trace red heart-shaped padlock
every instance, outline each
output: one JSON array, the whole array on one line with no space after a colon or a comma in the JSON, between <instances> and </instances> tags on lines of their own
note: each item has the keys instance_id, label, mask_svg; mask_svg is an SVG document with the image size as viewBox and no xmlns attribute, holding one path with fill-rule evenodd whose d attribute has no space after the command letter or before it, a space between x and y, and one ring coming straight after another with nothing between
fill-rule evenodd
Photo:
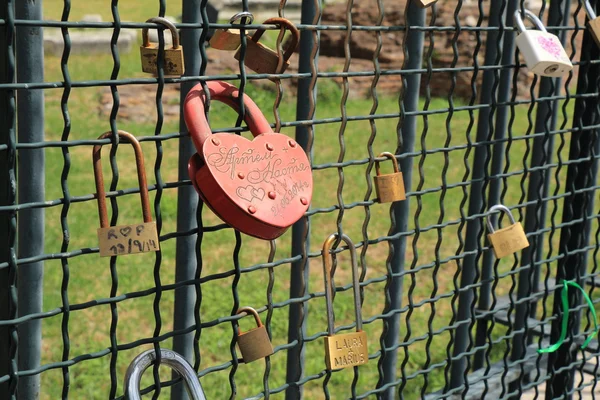
<instances>
[{"instance_id":1,"label":"red heart-shaped padlock","mask_svg":"<svg viewBox=\"0 0 600 400\"><path fill-rule=\"evenodd\" d=\"M187 95L184 104L184 118L197 152L189 161L188 170L192 183L206 204L222 219L236 229L251 236L269 240L279 237L293 224L302 217L308 208L311 200L313 183L310 163L303 148L290 138L280 133L274 133L266 119L255 103L245 94L243 99L246 112L245 121L254 137L252 141L241 136L227 133L213 134L205 116L205 104L206 94L199 83ZM211 100L221 101L238 111L239 91L234 85L220 81L209 81L207 85Z\"/></svg>"}]
</instances>

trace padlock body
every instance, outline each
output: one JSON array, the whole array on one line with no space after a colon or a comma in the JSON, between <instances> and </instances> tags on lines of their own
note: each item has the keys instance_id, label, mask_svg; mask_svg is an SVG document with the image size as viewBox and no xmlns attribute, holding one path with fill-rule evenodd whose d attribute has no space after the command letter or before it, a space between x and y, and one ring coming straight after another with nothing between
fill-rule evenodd
<instances>
[{"instance_id":1,"label":"padlock body","mask_svg":"<svg viewBox=\"0 0 600 400\"><path fill-rule=\"evenodd\" d=\"M240 31L237 29L217 29L212 37L209 42L211 47L216 49L230 51L236 50L240 46L241 42L240 37Z\"/></svg>"},{"instance_id":2,"label":"padlock body","mask_svg":"<svg viewBox=\"0 0 600 400\"><path fill-rule=\"evenodd\" d=\"M405 190L403 176L402 172L398 172L392 174L375 176L374 178L376 193L380 203L385 203L404 200L406 199L405 194Z\"/></svg>"},{"instance_id":3,"label":"padlock body","mask_svg":"<svg viewBox=\"0 0 600 400\"><path fill-rule=\"evenodd\" d=\"M423 8L430 6L437 2L437 0L416 0L417 5Z\"/></svg>"},{"instance_id":4,"label":"padlock body","mask_svg":"<svg viewBox=\"0 0 600 400\"><path fill-rule=\"evenodd\" d=\"M157 252L160 248L157 230L155 221L154 222L143 223L128 225L115 226L106 228L100 228L97 230L100 256L104 257L125 255L148 252Z\"/></svg>"},{"instance_id":5,"label":"padlock body","mask_svg":"<svg viewBox=\"0 0 600 400\"><path fill-rule=\"evenodd\" d=\"M554 77L558 77L563 75L574 68L558 37L550 33L537 30L529 30L518 35L516 39L516 44L523 56L529 70L535 74L543 76Z\"/></svg>"},{"instance_id":6,"label":"padlock body","mask_svg":"<svg viewBox=\"0 0 600 400\"><path fill-rule=\"evenodd\" d=\"M501 258L528 247L529 243L522 226L520 222L514 224L496 231L494 233L488 234L489 241L497 258Z\"/></svg>"},{"instance_id":7,"label":"padlock body","mask_svg":"<svg viewBox=\"0 0 600 400\"><path fill-rule=\"evenodd\" d=\"M245 66L255 72L260 74L264 73L268 74L283 73L288 68L290 64L288 60L284 60L280 71L277 70L279 59L277 51L275 51L265 46L258 42L254 42L248 38L246 52L244 60ZM234 56L236 60L240 60L241 49L240 47Z\"/></svg>"},{"instance_id":8,"label":"padlock body","mask_svg":"<svg viewBox=\"0 0 600 400\"><path fill-rule=\"evenodd\" d=\"M587 24L591 34L598 47L600 47L600 17L598 17L592 20L589 20Z\"/></svg>"},{"instance_id":9,"label":"padlock body","mask_svg":"<svg viewBox=\"0 0 600 400\"><path fill-rule=\"evenodd\" d=\"M238 335L238 343L244 362L247 363L266 357L273 354L273 348L271 343L265 325L259 327Z\"/></svg>"},{"instance_id":10,"label":"padlock body","mask_svg":"<svg viewBox=\"0 0 600 400\"><path fill-rule=\"evenodd\" d=\"M164 51L164 64L163 68L165 76L179 76L183 75L185 71L183 53L183 47L180 45L177 49L173 48L166 48ZM142 66L142 71L156 75L158 74L157 62L158 54L158 43L152 43L147 47L141 46L140 50Z\"/></svg>"},{"instance_id":11,"label":"padlock body","mask_svg":"<svg viewBox=\"0 0 600 400\"><path fill-rule=\"evenodd\" d=\"M326 336L324 341L326 357L326 364L328 369L334 370L356 366L368 363L368 357L367 336L365 331L348 333L330 336Z\"/></svg>"}]
</instances>

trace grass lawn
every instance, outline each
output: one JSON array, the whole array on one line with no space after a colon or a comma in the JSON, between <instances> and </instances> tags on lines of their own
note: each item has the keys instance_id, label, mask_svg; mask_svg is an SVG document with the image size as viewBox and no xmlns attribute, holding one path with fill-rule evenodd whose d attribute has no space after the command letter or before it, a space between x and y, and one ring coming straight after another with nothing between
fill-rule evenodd
<instances>
[{"instance_id":1,"label":"grass lawn","mask_svg":"<svg viewBox=\"0 0 600 400\"><path fill-rule=\"evenodd\" d=\"M414 161L408 230L419 229L419 234L408 237L406 268L412 270L405 278L403 304L414 304L410 312L401 314L401 340L415 342L399 350L399 361L406 376L445 361L449 332L427 335L450 324L456 267L448 263L436 269L429 264L456 255L463 188L452 186L465 180L465 156L470 113L460 110L447 122L446 112L419 118ZM161 242L160 266L156 267L157 254L152 253L120 257L112 270L108 260L92 254L69 258L68 276L57 259L45 262L44 311L62 307L61 286L67 286L70 306L111 297L111 286L119 296L175 283L175 239ZM390 227L389 204L375 204L367 210L360 205L341 212L333 208L338 204L337 191L340 187L344 205L368 199L366 164L343 167L344 181L340 183L338 167L314 170L315 185L312 209L332 209L311 217L310 252L318 252L325 238L337 229L337 219L343 215L342 229L356 242L386 236ZM234 276L202 283L201 322L220 322L200 332L201 370L221 365L231 360L230 346L233 333L231 323L217 321L232 314ZM116 342L121 345L172 331L174 290L165 290L156 294L122 300L117 306ZM68 323L70 347L66 360L111 348L111 306L98 305L69 313ZM110 128L109 119L99 112L100 98L109 88L73 88L67 102L72 127L68 140L94 139ZM69 396L74 399L103 399L109 397L111 356L82 361L69 368L70 383ZM233 229L205 233L202 242L203 276L234 271L233 254L236 243ZM96 201L71 203L68 215L70 236L69 251L97 246L96 230L98 226ZM157 158L157 144L147 141L143 143L149 186L157 183L156 169L160 166L160 179L166 183L177 182L178 139L161 141L162 158ZM90 146L69 147L71 165L67 180L71 196L95 194ZM315 125L313 166L340 160L340 122ZM72 81L109 79L112 68L111 55L87 56L71 55L68 66ZM267 304L268 270L262 269L241 275L236 287L241 306L261 307ZM369 121L349 121L343 132L344 161L367 159L372 128ZM511 141L508 155L505 204L511 206L520 201L523 162L528 140ZM62 333L63 314L43 320L43 364L62 361L64 348ZM235 382L239 399L257 395L263 390L264 361L236 367ZM62 198L63 155L61 148L47 148L46 153L46 200ZM60 140L65 126L61 112L62 89L46 90L46 141ZM316 118L340 118L341 89L324 79L320 80ZM365 281L386 277L387 241L368 246L364 261ZM374 153L396 150L398 118L376 119L376 136L372 145ZM429 393L444 385L444 366L408 380L403 392L406 398L419 398L425 382ZM176 231L177 189L164 189L158 205L162 236ZM385 303L384 278L364 288L363 318L368 321L383 312ZM269 243L243 236L239 259L241 269L267 261ZM61 253L61 207L46 208L46 253ZM208 398L225 398L230 396L230 367L206 375L201 380ZM324 298L320 296L308 300L307 337L327 330ZM137 186L131 148L121 145L117 158L119 165L119 190ZM142 21L158 13L158 1L146 8L132 1L118 1L122 21ZM85 13L100 13L106 22L111 20L110 1L90 0L72 4L70 20L79 20ZM325 368L322 338L307 343L304 376L321 373ZM354 373L351 369L334 372L327 386L332 399L348 398ZM52 369L42 373L42 399L60 399L63 388L62 370ZM279 303L289 298L289 262L274 268L272 302ZM288 306L275 309L270 326L275 347L287 344ZM137 195L119 197L119 224L134 223L142 219ZM335 304L336 326L351 323L353 318L351 290L337 294ZM286 350L271 356L270 389L285 385ZM359 368L358 394L374 388L378 379L377 359ZM117 395L121 395L124 372L131 360L149 346L142 346L119 352L116 362L118 386ZM212 128L231 127L237 116L223 105L214 104L210 114ZM117 119L118 128L140 137L156 134L156 124ZM250 80L247 90L272 123L273 92L259 91ZM120 78L142 76L138 52L121 55ZM527 106L515 107L509 133L518 137L528 134ZM351 98L344 107L348 117L368 114L373 104L371 99ZM323 292L321 258L311 259L309 292ZM365 324L371 355L380 349L381 319ZM282 122L295 121L296 101L294 94L286 91L280 109ZM339 258L336 286L351 284L349 257L345 251ZM46 81L62 81L60 58L46 57ZM380 97L376 115L398 113L397 97ZM278 239L275 260L290 257L291 231ZM306 399L323 398L323 378L305 384ZM45 19L60 19L63 1L45 0ZM164 135L178 131L178 120L168 118L158 132ZM506 294L514 279L508 276L499 280L496 295ZM440 98L429 103L429 110L447 109L448 100ZM204 226L217 224L221 221L204 207ZM168 2L166 15L180 15L180 2ZM514 268L512 257L501 261L499 271L507 272ZM156 322L153 303L159 302L161 325ZM251 328L250 317L241 322L243 332ZM506 335L506 328L497 326L493 336ZM163 104L176 104L179 97L163 98ZM568 159L568 145L561 150L562 159ZM504 345L494 347L494 356L505 350ZM421 302L435 296L443 297L434 303ZM109 162L104 163L105 177L110 177ZM152 383L150 371L144 378L144 385ZM281 133L293 136L295 130L284 128ZM430 227L453 222L441 230ZM382 164L384 171L390 171L390 162ZM171 338L163 343L166 348L172 347ZM561 201L555 221L560 221ZM154 204L157 192L152 191L151 200ZM163 378L168 379L168 371L161 370ZM475 130L468 133L474 142ZM431 148L441 151L426 154ZM467 160L472 162L473 148ZM154 95L146 100L155 103ZM566 175L563 167L559 179Z\"/></svg>"}]
</instances>

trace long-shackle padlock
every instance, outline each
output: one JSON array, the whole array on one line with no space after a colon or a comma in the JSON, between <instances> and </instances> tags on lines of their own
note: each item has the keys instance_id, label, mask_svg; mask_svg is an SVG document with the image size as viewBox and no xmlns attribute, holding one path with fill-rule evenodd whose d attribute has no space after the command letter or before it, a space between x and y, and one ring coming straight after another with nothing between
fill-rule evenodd
<instances>
[{"instance_id":1,"label":"long-shackle padlock","mask_svg":"<svg viewBox=\"0 0 600 400\"><path fill-rule=\"evenodd\" d=\"M362 329L362 319L359 275L356 252L354 244L347 235L344 234L340 237L336 232L327 238L323 245L322 254L324 270L325 295L327 310L328 334L324 341L326 357L326 364L328 369L333 370L351 367L366 364L368 360L367 335ZM329 254L338 239L347 244L349 248L351 256L354 300L356 323L356 332L335 335L335 329L333 311L333 288L331 272L332 268L332 260L333 254Z\"/></svg>"},{"instance_id":2,"label":"long-shackle padlock","mask_svg":"<svg viewBox=\"0 0 600 400\"><path fill-rule=\"evenodd\" d=\"M488 238L491 244L496 257L501 258L507 255L512 254L529 246L529 243L522 226L520 222L516 222L512 214L508 208L501 203L490 208L488 212L489 214L486 220L489 233ZM511 225L501 229L495 230L491 220L492 215L496 212L503 212L508 215Z\"/></svg>"},{"instance_id":3,"label":"long-shackle padlock","mask_svg":"<svg viewBox=\"0 0 600 400\"><path fill-rule=\"evenodd\" d=\"M184 119L197 152L189 159L188 170L192 183L204 201L217 216L236 229L251 236L268 240L281 236L286 230L303 216L310 204L313 186L311 166L305 151L300 145L285 135L273 132L267 120L258 107L247 95L242 96L246 113L244 119L254 137L251 141L242 136L228 133L213 133L205 115L205 103L207 96L201 84L197 84L187 95L184 104ZM226 82L211 81L206 83L212 101L220 101L238 111L240 93L236 87Z\"/></svg>"},{"instance_id":4,"label":"long-shackle padlock","mask_svg":"<svg viewBox=\"0 0 600 400\"><path fill-rule=\"evenodd\" d=\"M588 19L587 25L594 40L600 48L600 18L598 18L589 1L590 0L585 0L584 5L587 14L589 21Z\"/></svg>"},{"instance_id":5,"label":"long-shackle padlock","mask_svg":"<svg viewBox=\"0 0 600 400\"><path fill-rule=\"evenodd\" d=\"M395 156L388 152L383 152L377 157L386 157L392 160L394 171L394 173L390 174L381 175L380 170L380 165L379 161L375 161L376 172L376 176L374 177L376 193L380 203L385 203L404 200L406 199L403 175L399 168L399 166Z\"/></svg>"},{"instance_id":6,"label":"long-shackle padlock","mask_svg":"<svg viewBox=\"0 0 600 400\"><path fill-rule=\"evenodd\" d=\"M124 142L132 145L134 149L144 223L110 227L107 213L106 200L106 193L104 187L104 180L101 162L101 156L102 144L94 145L93 150L93 163L100 223L100 227L97 232L99 243L100 256L106 256L125 255L159 250L159 242L156 225L152 218L145 169L144 157L140 143L132 134L119 130L118 135ZM113 132L109 131L101 135L98 139L104 139L112 136Z\"/></svg>"},{"instance_id":7,"label":"long-shackle padlock","mask_svg":"<svg viewBox=\"0 0 600 400\"><path fill-rule=\"evenodd\" d=\"M547 32L542 22L535 14L528 10L525 10L524 17L533 23L537 30L526 30L520 10L516 10L514 14L514 22L519 33L515 41L517 46L524 57L528 68L535 74L543 76L554 77L558 77L573 69L570 60L557 36Z\"/></svg>"},{"instance_id":8,"label":"long-shackle padlock","mask_svg":"<svg viewBox=\"0 0 600 400\"><path fill-rule=\"evenodd\" d=\"M264 73L269 74L281 74L290 66L289 59L297 48L300 39L300 35L299 31L293 23L285 18L276 17L265 20L262 24L274 24L280 26L280 29L288 29L291 33L291 38L283 52L283 60L281 60L281 67L278 69L280 58L277 50L273 50L263 45L259 41L265 31L264 29L257 29L252 37L248 36L247 45L244 61L245 66L255 72L260 74ZM241 56L241 46L233 57L238 61Z\"/></svg>"},{"instance_id":9,"label":"long-shackle padlock","mask_svg":"<svg viewBox=\"0 0 600 400\"><path fill-rule=\"evenodd\" d=\"M238 330L238 339L237 339L244 363L248 363L269 356L273 353L273 348L265 326L263 324L257 311L251 307L242 307L237 312L237 316L243 313L250 314L254 317L257 327L246 332L242 332Z\"/></svg>"},{"instance_id":10,"label":"long-shackle padlock","mask_svg":"<svg viewBox=\"0 0 600 400\"><path fill-rule=\"evenodd\" d=\"M180 76L184 74L185 70L183 54L183 48L180 44L179 34L174 24L167 19L160 17L155 17L147 20L148 23L155 23L166 26L170 31L172 36L172 47L164 50L164 61L163 68L165 76ZM143 28L142 33L143 43L140 49L142 67L142 71L156 75L158 74L158 68L157 64L159 48L159 43L151 43L149 39L148 28ZM159 35L162 33L159 30Z\"/></svg>"},{"instance_id":11,"label":"long-shackle padlock","mask_svg":"<svg viewBox=\"0 0 600 400\"><path fill-rule=\"evenodd\" d=\"M210 40L209 43L211 47L220 50L232 51L237 49L241 43L241 33L239 29L224 29L216 29L214 34ZM242 22L251 25L254 20L253 14L249 12L239 12L230 18L229 24L233 24L237 21L241 21L244 19L248 20Z\"/></svg>"},{"instance_id":12,"label":"long-shackle padlock","mask_svg":"<svg viewBox=\"0 0 600 400\"><path fill-rule=\"evenodd\" d=\"M161 365L166 365L178 372L182 378L186 388L190 400L206 400L205 394L194 369L182 356L177 353L170 350L161 349ZM132 361L127 370L125 375L124 386L126 397L130 400L141 400L140 388L140 384L143 373L152 365L156 362L156 355L155 350L151 349L140 354Z\"/></svg>"}]
</instances>

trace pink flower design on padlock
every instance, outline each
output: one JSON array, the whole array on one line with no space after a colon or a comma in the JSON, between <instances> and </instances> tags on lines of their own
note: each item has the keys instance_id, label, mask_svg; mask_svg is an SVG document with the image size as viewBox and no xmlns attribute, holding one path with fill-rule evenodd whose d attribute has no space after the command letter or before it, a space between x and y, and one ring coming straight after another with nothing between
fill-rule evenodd
<instances>
[{"instance_id":1,"label":"pink flower design on padlock","mask_svg":"<svg viewBox=\"0 0 600 400\"><path fill-rule=\"evenodd\" d=\"M561 45L557 41L552 38L542 37L544 36L538 36L537 39L541 47L557 59L562 59L563 50Z\"/></svg>"}]
</instances>

